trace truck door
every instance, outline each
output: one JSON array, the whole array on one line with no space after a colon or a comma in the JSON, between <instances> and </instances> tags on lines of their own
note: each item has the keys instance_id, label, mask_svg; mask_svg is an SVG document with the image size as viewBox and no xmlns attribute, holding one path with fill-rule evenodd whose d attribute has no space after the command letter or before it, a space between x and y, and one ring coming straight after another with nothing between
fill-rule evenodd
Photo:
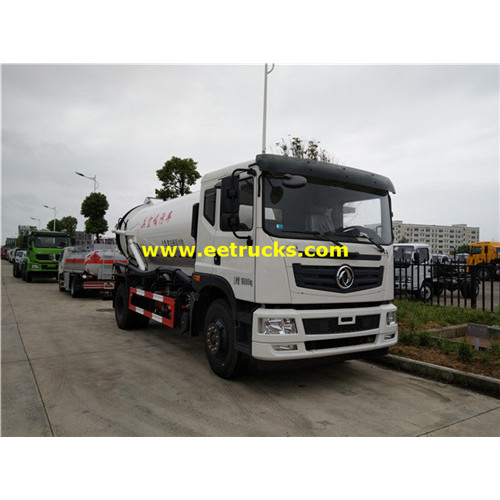
<instances>
[{"instance_id":1,"label":"truck door","mask_svg":"<svg viewBox=\"0 0 500 500\"><path fill-rule=\"evenodd\" d=\"M255 257L251 256L255 254L255 199L254 178L250 176L240 177L238 184L239 190L239 226L235 232L221 229L221 190L217 189L216 215L213 245L219 252L212 258L212 273L226 280L233 290L236 298L241 300L254 301L255 295ZM248 237L252 240L252 245L248 246Z\"/></svg>"},{"instance_id":2,"label":"truck door","mask_svg":"<svg viewBox=\"0 0 500 500\"><path fill-rule=\"evenodd\" d=\"M214 258L206 255L204 251L208 247L213 246L214 242L216 223L216 199L218 194L220 198L220 191L213 187L202 190L200 198L200 206L198 216L198 222L196 242L196 251L195 272L212 274L214 262Z\"/></svg>"}]
</instances>

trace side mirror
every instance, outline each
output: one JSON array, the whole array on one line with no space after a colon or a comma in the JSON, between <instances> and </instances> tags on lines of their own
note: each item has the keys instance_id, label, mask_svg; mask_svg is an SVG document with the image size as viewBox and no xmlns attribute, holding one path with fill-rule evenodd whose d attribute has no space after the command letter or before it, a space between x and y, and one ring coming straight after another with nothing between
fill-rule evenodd
<instances>
[{"instance_id":1,"label":"side mirror","mask_svg":"<svg viewBox=\"0 0 500 500\"><path fill-rule=\"evenodd\" d=\"M299 188L303 187L307 184L307 180L305 177L298 175L287 174L289 173L283 175L282 182L283 186L287 187L288 188Z\"/></svg>"},{"instance_id":2,"label":"side mirror","mask_svg":"<svg viewBox=\"0 0 500 500\"><path fill-rule=\"evenodd\" d=\"M240 205L239 196L239 175L232 175L223 179L222 178L221 193L221 230L226 231L235 231L239 225L239 203Z\"/></svg>"}]
</instances>

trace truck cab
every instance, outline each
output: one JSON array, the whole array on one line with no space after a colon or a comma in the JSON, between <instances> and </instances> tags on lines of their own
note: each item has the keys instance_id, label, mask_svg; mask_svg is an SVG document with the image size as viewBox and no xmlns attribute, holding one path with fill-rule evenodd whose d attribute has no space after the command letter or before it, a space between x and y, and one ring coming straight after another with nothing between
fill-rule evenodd
<instances>
[{"instance_id":1,"label":"truck cab","mask_svg":"<svg viewBox=\"0 0 500 500\"><path fill-rule=\"evenodd\" d=\"M487 242L482 242L472 243L469 247L469 253L467 257L467 272L475 271L477 276L480 280L500 279L500 242L495 242L489 241Z\"/></svg>"},{"instance_id":2,"label":"truck cab","mask_svg":"<svg viewBox=\"0 0 500 500\"><path fill-rule=\"evenodd\" d=\"M58 261L63 248L70 245L70 238L68 234L63 232L43 231L34 231L29 234L27 240L26 259L22 262L21 275L24 281L31 282L33 277L42 277L46 278L57 277L58 265Z\"/></svg>"},{"instance_id":3,"label":"truck cab","mask_svg":"<svg viewBox=\"0 0 500 500\"><path fill-rule=\"evenodd\" d=\"M424 243L399 243L394 246L394 286L396 291L409 293L415 295L420 299L426 301L431 300L434 290L432 275L432 256L429 245Z\"/></svg>"}]
</instances>

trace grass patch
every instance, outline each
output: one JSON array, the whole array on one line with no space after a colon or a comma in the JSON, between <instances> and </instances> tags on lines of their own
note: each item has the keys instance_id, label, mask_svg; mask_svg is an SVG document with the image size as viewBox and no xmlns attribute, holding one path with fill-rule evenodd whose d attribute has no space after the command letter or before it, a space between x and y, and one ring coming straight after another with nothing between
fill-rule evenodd
<instances>
[{"instance_id":1,"label":"grass patch","mask_svg":"<svg viewBox=\"0 0 500 500\"><path fill-rule=\"evenodd\" d=\"M500 324L500 309L494 312L484 311L473 309L460 308L451 306L439 306L427 305L413 301L397 300L393 302L398 308L398 321L400 333L404 334L406 333L419 332L423 330L435 329L447 326L468 323L475 323L489 325Z\"/></svg>"},{"instance_id":2,"label":"grass patch","mask_svg":"<svg viewBox=\"0 0 500 500\"><path fill-rule=\"evenodd\" d=\"M459 308L450 306L434 306L412 301L399 300L394 302L398 308L399 344L390 348L390 353L401 356L468 372L475 373L500 379L500 341L494 342L488 351L476 351L473 345L464 338L462 342L455 342L442 338L433 338L431 330L453 325L472 323L488 325L500 324L500 308L494 313L486 311Z\"/></svg>"}]
</instances>

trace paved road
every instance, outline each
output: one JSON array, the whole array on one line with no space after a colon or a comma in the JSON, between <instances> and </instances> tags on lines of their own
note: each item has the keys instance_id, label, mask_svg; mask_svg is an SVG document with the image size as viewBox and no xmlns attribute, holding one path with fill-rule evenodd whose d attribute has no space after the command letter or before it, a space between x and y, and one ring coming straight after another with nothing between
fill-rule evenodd
<instances>
[{"instance_id":1,"label":"paved road","mask_svg":"<svg viewBox=\"0 0 500 500\"><path fill-rule=\"evenodd\" d=\"M447 385L401 373L360 361L291 371L251 373L239 381L226 381L215 376L208 367L200 340L182 337L155 323L145 330L123 331L116 327L111 302L98 298L72 299L69 294L59 292L54 281L26 283L12 277L11 265L2 260L2 435L7 436L403 436L428 435L451 436L500 436L500 400Z\"/></svg>"}]
</instances>

